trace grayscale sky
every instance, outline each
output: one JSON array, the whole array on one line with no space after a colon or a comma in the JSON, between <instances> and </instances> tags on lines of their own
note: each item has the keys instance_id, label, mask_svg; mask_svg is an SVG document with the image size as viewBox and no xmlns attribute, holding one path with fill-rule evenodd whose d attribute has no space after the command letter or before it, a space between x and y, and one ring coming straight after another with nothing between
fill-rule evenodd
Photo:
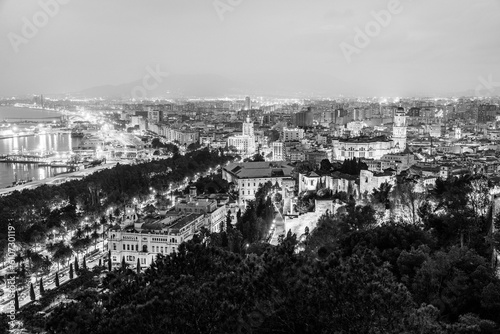
<instances>
[{"instance_id":1,"label":"grayscale sky","mask_svg":"<svg viewBox=\"0 0 500 334\"><path fill-rule=\"evenodd\" d=\"M363 29L375 19L370 12L387 10L390 0L243 0L220 16L214 6L214 0L68 0L31 36L25 36L22 31L26 21L33 23L33 15L43 19L44 10L40 5L50 0L0 0L0 96L19 94L68 92L106 84L120 84L140 79L145 75L147 66L158 66L167 71L178 74L215 74L240 82L265 80L271 74L277 87L290 81L315 80L315 86L331 85L326 76L359 88L358 94L397 95L423 92L436 94L474 89L479 83L478 78L491 76L500 83L500 0L401 0L401 12L393 15L386 26L381 28L357 54L353 54L349 63L340 48L342 42L354 45L355 27ZM12 41L14 35L25 39L15 50ZM237 3L237 0L216 0L222 3Z\"/></svg>"}]
</instances>

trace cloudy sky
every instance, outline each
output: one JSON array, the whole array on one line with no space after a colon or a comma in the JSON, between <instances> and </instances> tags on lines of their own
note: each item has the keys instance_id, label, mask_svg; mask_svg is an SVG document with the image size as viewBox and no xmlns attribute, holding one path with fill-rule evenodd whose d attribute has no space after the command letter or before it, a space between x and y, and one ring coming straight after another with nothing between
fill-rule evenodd
<instances>
[{"instance_id":1,"label":"cloudy sky","mask_svg":"<svg viewBox=\"0 0 500 334\"><path fill-rule=\"evenodd\" d=\"M401 0L400 5L383 26L376 23L373 12L388 11L390 1L368 0L88 0L62 0L57 12L47 16L43 3L52 4L55 0L0 0L0 96L19 94L68 92L106 84L119 84L134 81L144 76L147 67L159 66L173 74L218 74L233 80L257 82L271 75L276 86L295 81L299 83L313 79L315 86L330 85L327 76L358 90L357 94L390 95L395 96L416 93L431 93L436 94L474 89L479 83L478 78L491 76L500 83L500 0ZM371 29L366 46L355 42L356 31ZM347 58L340 45L352 51ZM26 26L39 24L35 33Z\"/></svg>"}]
</instances>

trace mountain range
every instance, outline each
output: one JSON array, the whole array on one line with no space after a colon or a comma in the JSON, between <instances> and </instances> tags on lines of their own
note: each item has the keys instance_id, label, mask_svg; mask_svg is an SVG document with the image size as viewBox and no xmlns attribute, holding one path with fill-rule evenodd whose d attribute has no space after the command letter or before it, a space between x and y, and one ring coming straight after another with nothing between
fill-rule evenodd
<instances>
[{"instance_id":1,"label":"mountain range","mask_svg":"<svg viewBox=\"0 0 500 334\"><path fill-rule=\"evenodd\" d=\"M314 98L348 96L376 96L376 90L346 82L333 76L320 73L298 73L291 74L276 73L272 74L256 74L239 79L234 79L214 74L199 74L195 75L179 74L168 74L156 79L149 77L146 82L142 79L127 83L116 85L103 85L65 94L73 97L88 98L107 98L128 100L133 99L139 100L143 98L210 98L254 96L285 98ZM475 89L438 95L445 97L478 96L500 96L500 87L485 87L485 85L479 85ZM433 96L433 93L421 92L416 94L409 92L406 96L426 97Z\"/></svg>"}]
</instances>

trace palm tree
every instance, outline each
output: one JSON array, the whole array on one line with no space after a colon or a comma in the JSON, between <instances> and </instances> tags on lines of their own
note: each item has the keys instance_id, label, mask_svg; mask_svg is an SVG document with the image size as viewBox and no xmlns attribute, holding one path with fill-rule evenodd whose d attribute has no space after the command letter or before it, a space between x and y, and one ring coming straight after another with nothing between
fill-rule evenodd
<instances>
[{"instance_id":1,"label":"palm tree","mask_svg":"<svg viewBox=\"0 0 500 334\"><path fill-rule=\"evenodd\" d=\"M59 264L63 264L71 257L72 253L72 252L71 248L63 243L59 243L57 249L54 253L52 257L52 258L58 265L58 271L59 269Z\"/></svg>"},{"instance_id":2,"label":"palm tree","mask_svg":"<svg viewBox=\"0 0 500 334\"><path fill-rule=\"evenodd\" d=\"M28 260L30 271L32 268L32 258L34 254L34 252L29 248L27 248L24 252L24 258Z\"/></svg>"},{"instance_id":3,"label":"palm tree","mask_svg":"<svg viewBox=\"0 0 500 334\"><path fill-rule=\"evenodd\" d=\"M18 269L20 269L20 266L23 261L24 263L24 258L22 254L20 253L22 252L17 252L15 257L14 260L18 265Z\"/></svg>"},{"instance_id":4,"label":"palm tree","mask_svg":"<svg viewBox=\"0 0 500 334\"><path fill-rule=\"evenodd\" d=\"M81 239L84 235L84 231L81 229L79 228L75 231L74 238Z\"/></svg>"},{"instance_id":5,"label":"palm tree","mask_svg":"<svg viewBox=\"0 0 500 334\"><path fill-rule=\"evenodd\" d=\"M101 225L100 221L97 221L97 220L93 222L91 226L93 230L93 231L97 231L99 228L100 230L100 228L102 224Z\"/></svg>"},{"instance_id":6,"label":"palm tree","mask_svg":"<svg viewBox=\"0 0 500 334\"><path fill-rule=\"evenodd\" d=\"M88 224L84 226L83 230L87 236L92 232L92 227Z\"/></svg>"}]
</instances>

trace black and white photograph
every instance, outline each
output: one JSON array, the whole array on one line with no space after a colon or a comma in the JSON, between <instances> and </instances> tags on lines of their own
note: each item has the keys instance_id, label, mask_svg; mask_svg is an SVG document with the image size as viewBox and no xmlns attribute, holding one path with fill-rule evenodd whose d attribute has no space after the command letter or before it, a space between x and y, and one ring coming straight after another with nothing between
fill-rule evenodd
<instances>
[{"instance_id":1,"label":"black and white photograph","mask_svg":"<svg viewBox=\"0 0 500 334\"><path fill-rule=\"evenodd\" d=\"M500 334L500 0L0 0L0 334L268 334Z\"/></svg>"}]
</instances>

